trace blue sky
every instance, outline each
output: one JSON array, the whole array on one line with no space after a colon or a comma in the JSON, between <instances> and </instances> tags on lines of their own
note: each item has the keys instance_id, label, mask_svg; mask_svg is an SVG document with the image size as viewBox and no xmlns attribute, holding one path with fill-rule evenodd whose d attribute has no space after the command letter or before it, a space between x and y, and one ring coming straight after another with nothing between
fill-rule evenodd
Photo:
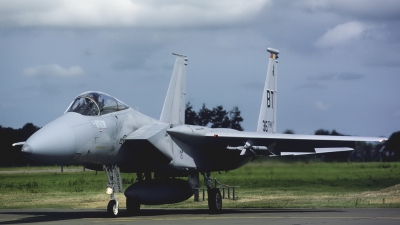
<instances>
[{"instance_id":1,"label":"blue sky","mask_svg":"<svg viewBox=\"0 0 400 225\"><path fill-rule=\"evenodd\" d=\"M198 110L204 102L209 109L221 104L228 110L238 105L244 119L243 126L246 131L255 131L268 61L267 46L280 50L278 82L278 108L277 125L278 133L290 128L299 134L311 134L318 129L334 129L344 134L364 136L387 136L400 129L400 1L348 0L301 0L293 1L253 0L219 0L186 1L168 0L161 1L97 0L37 0L33 1L1 0L0 5L0 62L0 126L19 128L29 121L41 127L61 115L78 94L91 90L101 91L114 96L143 113L155 118L159 118L175 59L173 52L187 55L189 59L187 70L187 100Z\"/></svg>"}]
</instances>

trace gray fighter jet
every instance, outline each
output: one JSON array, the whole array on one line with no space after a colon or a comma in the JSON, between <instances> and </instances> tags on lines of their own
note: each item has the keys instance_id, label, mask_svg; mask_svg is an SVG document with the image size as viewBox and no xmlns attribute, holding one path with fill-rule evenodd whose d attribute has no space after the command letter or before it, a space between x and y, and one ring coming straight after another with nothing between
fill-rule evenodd
<instances>
[{"instance_id":1,"label":"gray fighter jet","mask_svg":"<svg viewBox=\"0 0 400 225\"><path fill-rule=\"evenodd\" d=\"M111 197L106 212L111 216L117 216L119 211L119 203L113 193L124 191L120 172L137 173L137 181L129 186L125 191L127 211L134 215L139 213L141 204L149 205L181 202L191 197L200 185L199 174L204 177L204 181L208 194L208 205L211 212L216 213L222 209L222 197L219 189L212 186L211 172L234 170L260 156L274 156L299 155L346 151L352 151L356 141L384 141L385 139L377 137L294 135L276 133L277 84L278 50L267 48L270 57L258 122L257 132L242 132L231 129L185 125L186 70L188 59L185 55L176 54L176 60L160 120L154 119L142 114L115 98L102 92L92 91L80 94L69 106L63 115L45 126L35 133L25 142L15 143L22 146L22 151L28 158L44 163L66 165L83 165L92 170L104 170L108 177L107 192Z\"/></svg>"}]
</instances>

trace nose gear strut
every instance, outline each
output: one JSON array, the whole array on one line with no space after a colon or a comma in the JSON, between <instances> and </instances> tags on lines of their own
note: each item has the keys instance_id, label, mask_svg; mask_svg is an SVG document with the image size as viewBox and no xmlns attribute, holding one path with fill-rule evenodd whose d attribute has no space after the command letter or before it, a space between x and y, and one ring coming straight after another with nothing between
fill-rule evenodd
<instances>
[{"instance_id":1,"label":"nose gear strut","mask_svg":"<svg viewBox=\"0 0 400 225\"><path fill-rule=\"evenodd\" d=\"M107 209L107 214L111 217L117 217L119 212L119 203L117 199L114 195L114 193L121 193L123 189L122 184L122 180L119 167L116 165L103 165L103 169L107 176L108 180L106 193L109 194L111 199L108 204Z\"/></svg>"}]
</instances>

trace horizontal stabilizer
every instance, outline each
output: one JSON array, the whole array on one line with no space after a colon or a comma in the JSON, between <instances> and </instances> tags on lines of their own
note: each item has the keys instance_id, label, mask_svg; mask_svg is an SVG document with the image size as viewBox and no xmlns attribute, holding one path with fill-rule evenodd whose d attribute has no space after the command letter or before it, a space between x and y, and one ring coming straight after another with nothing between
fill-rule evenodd
<instances>
[{"instance_id":1,"label":"horizontal stabilizer","mask_svg":"<svg viewBox=\"0 0 400 225\"><path fill-rule=\"evenodd\" d=\"M280 156L291 156L304 155L317 154L326 153L343 152L347 151L351 151L355 150L353 148L345 147L340 147L338 148L315 148L315 152L281 152Z\"/></svg>"},{"instance_id":2,"label":"horizontal stabilizer","mask_svg":"<svg viewBox=\"0 0 400 225\"><path fill-rule=\"evenodd\" d=\"M320 154L318 153L323 153L340 152L347 151L351 151L355 150L353 148L343 147L341 148L315 148L315 153Z\"/></svg>"},{"instance_id":3,"label":"horizontal stabilizer","mask_svg":"<svg viewBox=\"0 0 400 225\"><path fill-rule=\"evenodd\" d=\"M316 153L310 152L281 152L281 156L292 156L305 155L314 154Z\"/></svg>"}]
</instances>

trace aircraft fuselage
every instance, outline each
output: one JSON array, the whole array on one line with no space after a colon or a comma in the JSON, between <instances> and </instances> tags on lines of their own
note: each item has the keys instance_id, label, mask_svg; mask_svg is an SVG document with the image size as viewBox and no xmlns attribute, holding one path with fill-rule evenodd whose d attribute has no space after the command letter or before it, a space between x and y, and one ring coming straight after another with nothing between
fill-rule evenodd
<instances>
[{"instance_id":1,"label":"aircraft fuselage","mask_svg":"<svg viewBox=\"0 0 400 225\"><path fill-rule=\"evenodd\" d=\"M207 145L199 142L196 149L183 149L185 144L168 134L170 126L142 114L130 108L124 110L99 116L88 116L73 112L68 112L45 126L30 137L25 143L22 149L26 156L36 161L52 164L69 165L84 165L88 168L102 170L102 165L119 165L122 172L155 172L160 171L185 172L181 175L186 175L186 171L206 171L229 170L234 169L247 162L252 158L239 157L238 152L228 151L224 148L223 152L210 150ZM156 149L147 139L137 140L133 143L125 141L128 135L146 126L157 126L163 128L160 132L161 137ZM182 129L198 131L202 134L211 128L183 125ZM217 153L220 157L215 157Z\"/></svg>"}]
</instances>

